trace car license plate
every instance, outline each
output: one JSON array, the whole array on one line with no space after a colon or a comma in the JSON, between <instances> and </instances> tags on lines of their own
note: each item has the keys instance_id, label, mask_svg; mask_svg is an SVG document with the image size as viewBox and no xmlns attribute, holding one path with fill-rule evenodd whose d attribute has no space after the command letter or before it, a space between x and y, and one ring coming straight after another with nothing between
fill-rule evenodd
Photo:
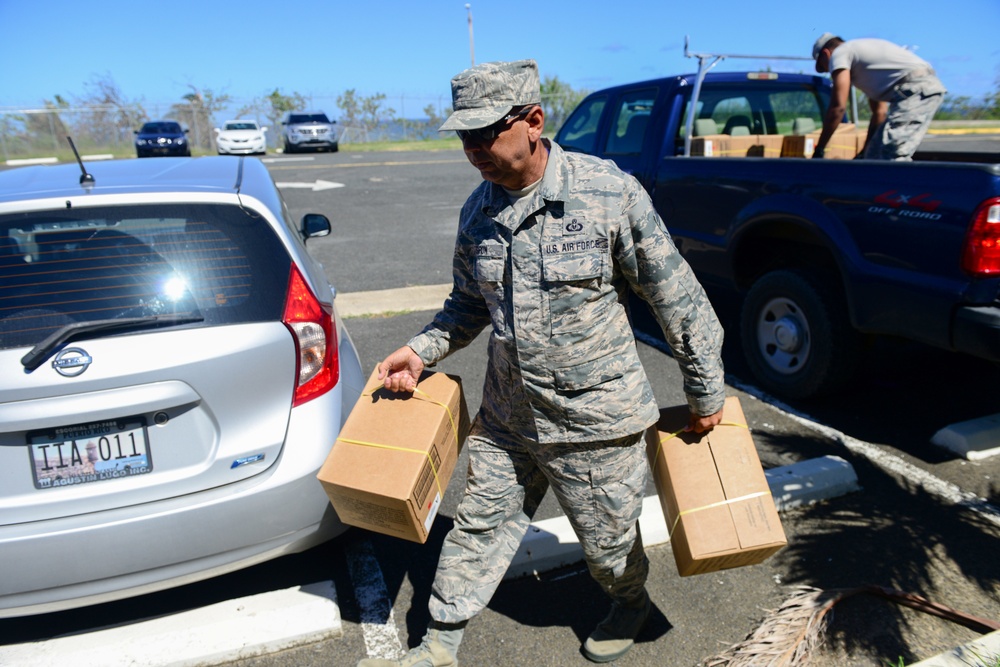
<instances>
[{"instance_id":1,"label":"car license plate","mask_svg":"<svg viewBox=\"0 0 1000 667\"><path fill-rule=\"evenodd\" d=\"M34 485L36 489L57 488L151 473L153 469L144 420L136 417L120 420L110 420L29 433L28 438Z\"/></svg>"}]
</instances>

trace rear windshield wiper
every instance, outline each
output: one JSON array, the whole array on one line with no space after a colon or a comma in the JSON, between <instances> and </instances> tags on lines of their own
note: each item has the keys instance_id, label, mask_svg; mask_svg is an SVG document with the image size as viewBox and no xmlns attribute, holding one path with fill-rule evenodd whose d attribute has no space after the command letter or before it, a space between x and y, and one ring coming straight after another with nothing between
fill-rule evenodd
<instances>
[{"instance_id":1,"label":"rear windshield wiper","mask_svg":"<svg viewBox=\"0 0 1000 667\"><path fill-rule=\"evenodd\" d=\"M22 364L28 372L35 370L62 344L83 335L97 332L120 331L152 326L173 325L201 322L204 318L198 315L159 315L151 316L98 320L69 324L56 331L38 344L21 359Z\"/></svg>"}]
</instances>

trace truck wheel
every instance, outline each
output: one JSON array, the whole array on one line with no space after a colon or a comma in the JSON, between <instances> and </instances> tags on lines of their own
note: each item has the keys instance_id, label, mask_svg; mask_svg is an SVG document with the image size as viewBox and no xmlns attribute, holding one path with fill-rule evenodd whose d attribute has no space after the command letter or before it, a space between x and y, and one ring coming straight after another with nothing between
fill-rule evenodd
<instances>
[{"instance_id":1,"label":"truck wheel","mask_svg":"<svg viewBox=\"0 0 1000 667\"><path fill-rule=\"evenodd\" d=\"M778 270L765 275L755 282L747 294L743 306L740 325L744 355L753 374L764 388L782 397L799 399L833 392L847 384L853 376L860 347L860 335L851 327L844 300L834 278L797 270Z\"/></svg>"}]
</instances>

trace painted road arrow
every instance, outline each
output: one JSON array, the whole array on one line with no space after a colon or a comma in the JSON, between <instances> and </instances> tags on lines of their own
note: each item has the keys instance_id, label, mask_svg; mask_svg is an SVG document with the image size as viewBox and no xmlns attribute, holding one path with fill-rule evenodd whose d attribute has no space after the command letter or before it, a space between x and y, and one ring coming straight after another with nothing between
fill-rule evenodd
<instances>
[{"instance_id":1,"label":"painted road arrow","mask_svg":"<svg viewBox=\"0 0 1000 667\"><path fill-rule=\"evenodd\" d=\"M317 180L311 183L301 182L277 182L276 185L280 188L299 188L310 189L314 191L319 191L329 189L344 187L343 183L332 182L323 180Z\"/></svg>"}]
</instances>

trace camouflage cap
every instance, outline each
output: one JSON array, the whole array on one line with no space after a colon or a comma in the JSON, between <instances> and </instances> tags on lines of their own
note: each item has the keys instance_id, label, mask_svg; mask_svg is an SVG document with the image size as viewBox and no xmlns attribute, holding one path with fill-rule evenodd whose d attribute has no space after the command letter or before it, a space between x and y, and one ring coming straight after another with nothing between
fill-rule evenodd
<instances>
[{"instance_id":1,"label":"camouflage cap","mask_svg":"<svg viewBox=\"0 0 1000 667\"><path fill-rule=\"evenodd\" d=\"M517 106L540 104L541 97L537 63L532 59L509 62L493 62L480 64L465 70L451 79L453 107L454 111L438 131L478 129L489 126L501 119Z\"/></svg>"}]
</instances>

